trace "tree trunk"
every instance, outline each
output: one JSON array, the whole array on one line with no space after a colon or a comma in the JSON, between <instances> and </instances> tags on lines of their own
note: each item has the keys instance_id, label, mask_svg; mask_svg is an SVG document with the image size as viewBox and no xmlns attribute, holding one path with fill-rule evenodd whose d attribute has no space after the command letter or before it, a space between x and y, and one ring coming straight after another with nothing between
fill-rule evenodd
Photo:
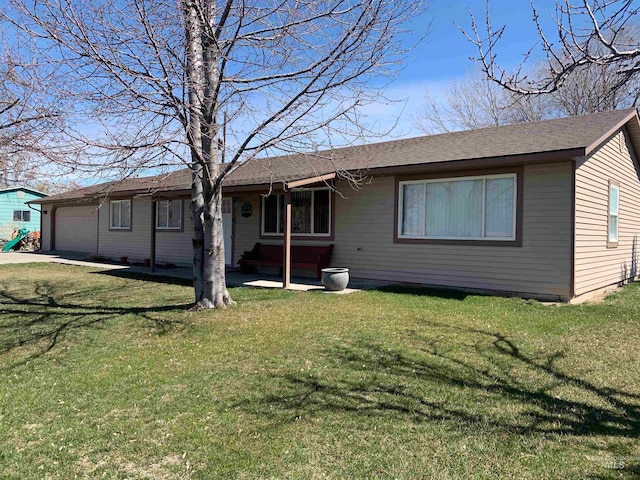
<instances>
[{"instance_id":1,"label":"tree trunk","mask_svg":"<svg viewBox=\"0 0 640 480\"><path fill-rule=\"evenodd\" d=\"M193 167L191 194L193 225L193 235L192 239L193 245L193 281L196 305L202 300L204 293L204 266L205 262L204 255L204 248L205 244L204 233L204 228L205 206L202 175L202 167L197 167L195 163Z\"/></svg>"},{"instance_id":2,"label":"tree trunk","mask_svg":"<svg viewBox=\"0 0 640 480\"><path fill-rule=\"evenodd\" d=\"M215 31L212 27L215 23L215 1L208 0L200 4L193 1L185 1L183 5L187 43L187 73L189 89L189 124L188 135L190 139L193 171L192 204L194 231L193 245L194 249L194 284L196 299L196 308L206 308L223 307L234 303L231 299L226 287L224 252L224 240L221 209L222 186L216 181L220 172L219 163L219 146L217 140L218 126L216 121L217 103L214 97L214 82L219 81L217 64L219 57L216 43L204 33Z\"/></svg>"},{"instance_id":3,"label":"tree trunk","mask_svg":"<svg viewBox=\"0 0 640 480\"><path fill-rule=\"evenodd\" d=\"M224 239L221 208L222 202L222 191L219 187L213 193L207 205L204 226L204 238L206 247L204 253L204 294L200 303L202 307L225 307L234 303L230 296L226 287Z\"/></svg>"}]
</instances>

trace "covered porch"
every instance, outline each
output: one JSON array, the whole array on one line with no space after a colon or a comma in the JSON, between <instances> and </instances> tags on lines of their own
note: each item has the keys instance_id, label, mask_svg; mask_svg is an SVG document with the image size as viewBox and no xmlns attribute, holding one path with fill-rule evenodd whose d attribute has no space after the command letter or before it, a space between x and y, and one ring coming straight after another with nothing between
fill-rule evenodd
<instances>
[{"instance_id":1,"label":"covered porch","mask_svg":"<svg viewBox=\"0 0 640 480\"><path fill-rule=\"evenodd\" d=\"M232 249L233 267L239 266L241 271L248 276L257 271L256 278L248 281L253 285L304 291L323 288L320 282L320 272L322 268L330 267L335 233L334 191L333 182L336 177L335 171L319 175L295 175L276 184L272 183L258 183L251 185L225 186L223 196L233 198ZM310 274L316 269L317 279L300 276ZM227 277L230 285L234 282L233 275ZM272 275L279 270L280 276Z\"/></svg>"}]
</instances>

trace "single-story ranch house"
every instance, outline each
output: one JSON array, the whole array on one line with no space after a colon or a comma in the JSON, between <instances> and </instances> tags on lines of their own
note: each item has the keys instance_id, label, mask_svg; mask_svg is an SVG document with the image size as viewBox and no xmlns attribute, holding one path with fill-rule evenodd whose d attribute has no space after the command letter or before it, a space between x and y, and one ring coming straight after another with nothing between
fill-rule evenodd
<instances>
[{"instance_id":1,"label":"single-story ranch house","mask_svg":"<svg viewBox=\"0 0 640 480\"><path fill-rule=\"evenodd\" d=\"M634 280L637 274L640 221L640 179L637 156L640 151L640 122L635 109L399 140L300 155L248 160L232 170L224 182L223 216L227 265L237 266L242 254L259 242L264 245L283 245L284 192L291 202L291 236L293 245L334 245L331 265L350 268L351 277L515 294L525 297L566 300L604 287ZM130 261L149 259L159 263L192 264L189 169L169 174L112 182L36 200L42 210L42 250L85 252L113 258L128 257ZM336 165L350 176L367 175L354 189L344 175L336 174ZM297 274L316 274L308 271L293 271Z\"/></svg>"}]
</instances>

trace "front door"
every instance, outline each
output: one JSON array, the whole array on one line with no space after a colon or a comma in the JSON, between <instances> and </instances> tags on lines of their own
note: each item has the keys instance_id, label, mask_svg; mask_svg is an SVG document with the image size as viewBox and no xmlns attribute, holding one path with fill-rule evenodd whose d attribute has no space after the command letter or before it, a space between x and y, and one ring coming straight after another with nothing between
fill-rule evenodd
<instances>
[{"instance_id":1,"label":"front door","mask_svg":"<svg viewBox=\"0 0 640 480\"><path fill-rule=\"evenodd\" d=\"M232 263L232 243L233 223L232 202L232 198L222 198L222 215L224 238L225 264L229 267Z\"/></svg>"}]
</instances>

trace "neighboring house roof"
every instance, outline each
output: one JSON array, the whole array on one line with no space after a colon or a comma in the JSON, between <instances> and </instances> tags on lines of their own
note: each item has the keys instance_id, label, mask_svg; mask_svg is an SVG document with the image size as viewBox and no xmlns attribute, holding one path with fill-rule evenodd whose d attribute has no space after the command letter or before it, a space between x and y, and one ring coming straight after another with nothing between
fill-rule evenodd
<instances>
[{"instance_id":1,"label":"neighboring house roof","mask_svg":"<svg viewBox=\"0 0 640 480\"><path fill-rule=\"evenodd\" d=\"M16 185L12 185L14 186L0 187L0 194L2 193L21 190L28 192L41 197L45 197L49 195L33 188Z\"/></svg>"},{"instance_id":2,"label":"neighboring house roof","mask_svg":"<svg viewBox=\"0 0 640 480\"><path fill-rule=\"evenodd\" d=\"M248 160L236 166L224 180L224 187L246 187L281 183L290 186L303 184L305 180L326 179L334 175L336 171L367 171L373 174L376 169L384 169L470 162L492 159L502 163L534 161L546 155L550 158L568 158L586 156L591 153L620 128L626 125L635 149L640 152L640 121L635 108L572 117L411 138L302 154ZM190 170L186 169L158 176L122 180L85 188L35 201L34 203L75 200L117 192L144 192L189 190L191 182Z\"/></svg>"}]
</instances>

